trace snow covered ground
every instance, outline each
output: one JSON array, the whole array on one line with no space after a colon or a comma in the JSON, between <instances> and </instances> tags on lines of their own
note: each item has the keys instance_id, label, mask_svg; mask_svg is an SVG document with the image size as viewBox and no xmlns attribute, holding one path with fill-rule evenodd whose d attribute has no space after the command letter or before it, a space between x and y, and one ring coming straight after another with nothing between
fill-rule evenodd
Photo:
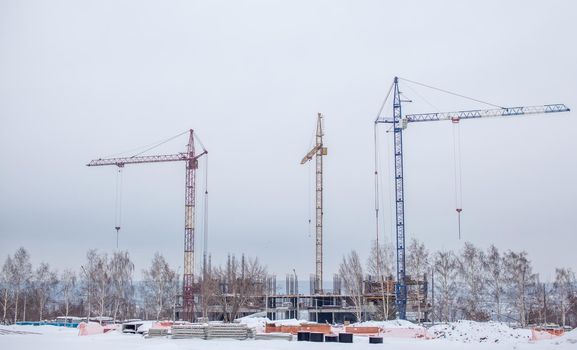
<instances>
[{"instance_id":1,"label":"snow covered ground","mask_svg":"<svg viewBox=\"0 0 577 350\"><path fill-rule=\"evenodd\" d=\"M555 339L532 342L526 338L528 331L518 330L512 333L510 328L499 324L468 322L464 321L445 326L435 326L434 331L443 333L445 337L431 340L389 338L385 337L384 344L369 344L367 337L355 336L354 344L324 343L315 343L279 340L216 340L186 339L175 340L166 338L147 339L139 335L125 334L117 332L88 336L78 336L78 330L51 326L0 326L0 350L26 350L30 349L53 350L81 349L86 350L118 350L122 349L189 350L245 349L296 350L327 350L332 349L343 350L347 349L354 350L373 349L426 350L479 349L488 349L543 350L547 349L560 350L577 350L577 331L575 330Z\"/></svg>"}]
</instances>

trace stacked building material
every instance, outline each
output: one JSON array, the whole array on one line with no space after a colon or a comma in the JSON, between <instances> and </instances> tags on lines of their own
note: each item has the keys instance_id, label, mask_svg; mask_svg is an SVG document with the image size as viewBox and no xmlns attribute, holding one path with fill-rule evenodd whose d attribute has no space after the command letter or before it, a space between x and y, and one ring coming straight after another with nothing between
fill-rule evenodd
<instances>
[{"instance_id":1,"label":"stacked building material","mask_svg":"<svg viewBox=\"0 0 577 350\"><path fill-rule=\"evenodd\" d=\"M285 340L292 341L293 337L290 333L256 333L255 338L257 340Z\"/></svg>"},{"instance_id":2,"label":"stacked building material","mask_svg":"<svg viewBox=\"0 0 577 350\"><path fill-rule=\"evenodd\" d=\"M249 327L247 331L247 337L251 339L254 339L256 336L256 328Z\"/></svg>"},{"instance_id":3,"label":"stacked building material","mask_svg":"<svg viewBox=\"0 0 577 350\"><path fill-rule=\"evenodd\" d=\"M225 338L237 339L240 340L247 339L249 335L249 328L243 324L239 324L229 323L227 324L217 324L209 325L206 329L206 339Z\"/></svg>"},{"instance_id":4,"label":"stacked building material","mask_svg":"<svg viewBox=\"0 0 577 350\"><path fill-rule=\"evenodd\" d=\"M150 328L147 335L146 334L146 338L159 337L163 337L168 335L168 329L164 328Z\"/></svg>"},{"instance_id":5,"label":"stacked building material","mask_svg":"<svg viewBox=\"0 0 577 350\"><path fill-rule=\"evenodd\" d=\"M206 330L207 326L204 324L188 324L186 325L176 325L172 326L171 331L173 339L182 339L197 338L206 339L207 335L206 334Z\"/></svg>"}]
</instances>

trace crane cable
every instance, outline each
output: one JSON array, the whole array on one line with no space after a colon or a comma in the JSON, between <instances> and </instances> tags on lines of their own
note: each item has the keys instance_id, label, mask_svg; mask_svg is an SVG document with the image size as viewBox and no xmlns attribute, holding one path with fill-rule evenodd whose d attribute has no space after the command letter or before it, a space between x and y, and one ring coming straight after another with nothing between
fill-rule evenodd
<instances>
[{"instance_id":1,"label":"crane cable","mask_svg":"<svg viewBox=\"0 0 577 350\"><path fill-rule=\"evenodd\" d=\"M379 217L379 211L380 207L379 202L380 197L379 176L379 163L378 142L377 123L374 123L374 175L375 177L374 181L375 209L375 213L376 253L377 272L379 276L383 305L383 314L385 319L387 319L387 307L385 299L385 294L383 266L381 252L381 247L379 239L380 232ZM384 228L384 222L383 225Z\"/></svg>"},{"instance_id":2,"label":"crane cable","mask_svg":"<svg viewBox=\"0 0 577 350\"><path fill-rule=\"evenodd\" d=\"M480 103L499 108L504 109L505 107L488 102L477 99L460 94L443 89L435 87L422 83L403 78L399 77L399 79L408 82L428 88L435 90L455 96L459 97Z\"/></svg>"},{"instance_id":3,"label":"crane cable","mask_svg":"<svg viewBox=\"0 0 577 350\"><path fill-rule=\"evenodd\" d=\"M171 137L145 145L128 150L108 155L107 155L102 158L111 158L116 157L121 155L138 151L142 149L145 149L129 157L135 157L151 150L158 147L187 133L189 133L189 129L185 131Z\"/></svg>"},{"instance_id":4,"label":"crane cable","mask_svg":"<svg viewBox=\"0 0 577 350\"><path fill-rule=\"evenodd\" d=\"M314 187L316 191L316 176L313 183L312 177L313 169L311 159L306 163L308 163L308 184L307 182L308 194L307 198L308 200L307 208L308 218L308 238L312 238L312 215L314 211L315 213L316 205L313 210L312 200L313 196L312 192ZM316 131L312 131L308 149L313 149L313 144L315 140L316 135ZM316 173L316 168L315 171Z\"/></svg>"},{"instance_id":5,"label":"crane cable","mask_svg":"<svg viewBox=\"0 0 577 350\"><path fill-rule=\"evenodd\" d=\"M462 175L461 152L461 145L460 126L459 119L452 119L453 129L453 147L454 169L454 182L455 204L457 215L458 233L459 241L461 238L461 214L463 205L462 204Z\"/></svg>"},{"instance_id":6,"label":"crane cable","mask_svg":"<svg viewBox=\"0 0 577 350\"><path fill-rule=\"evenodd\" d=\"M203 279L205 279L208 271L207 268L208 241L208 154L205 154L205 158L204 189L204 206L203 229Z\"/></svg>"},{"instance_id":7,"label":"crane cable","mask_svg":"<svg viewBox=\"0 0 577 350\"><path fill-rule=\"evenodd\" d=\"M116 180L115 203L115 217L114 219L116 235L116 250L119 246L119 230L121 229L122 215L122 198L123 176L123 167L119 165L116 176Z\"/></svg>"},{"instance_id":8,"label":"crane cable","mask_svg":"<svg viewBox=\"0 0 577 350\"><path fill-rule=\"evenodd\" d=\"M461 240L461 214L463 210L462 197L462 179L461 146L460 123L460 119L456 117L451 119L453 126L452 132L453 136L453 150L454 172L454 182L455 204L457 216L458 236ZM498 105L446 90L418 82L403 78L398 78L404 81L418 85L452 95L480 103L499 108L505 108L502 106ZM427 103L434 107L434 106L417 93ZM410 89L413 90L416 94L416 90Z\"/></svg>"}]
</instances>

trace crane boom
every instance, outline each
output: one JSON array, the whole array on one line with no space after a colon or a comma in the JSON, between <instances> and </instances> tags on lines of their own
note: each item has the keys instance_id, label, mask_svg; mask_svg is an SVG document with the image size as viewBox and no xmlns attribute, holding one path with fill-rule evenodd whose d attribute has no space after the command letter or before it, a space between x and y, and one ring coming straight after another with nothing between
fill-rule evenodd
<instances>
[{"instance_id":1,"label":"crane boom","mask_svg":"<svg viewBox=\"0 0 577 350\"><path fill-rule=\"evenodd\" d=\"M448 112L413 114L408 114L401 118L407 122L443 121L448 120L472 119L490 117L497 117L518 116L536 114L544 114L548 113L567 112L571 110L566 105L562 104L551 104L547 105L512 107L478 110L472 110ZM388 118L377 122L390 123L394 123L393 118Z\"/></svg>"},{"instance_id":2,"label":"crane boom","mask_svg":"<svg viewBox=\"0 0 577 350\"><path fill-rule=\"evenodd\" d=\"M177 153L179 154L161 155L140 156L132 157L126 157L98 159L93 160L88 163L87 166L99 166L112 165L123 166L126 164L153 163L160 162L185 161L188 159L188 155L185 153Z\"/></svg>"},{"instance_id":3,"label":"crane boom","mask_svg":"<svg viewBox=\"0 0 577 350\"><path fill-rule=\"evenodd\" d=\"M409 122L441 121L446 120L457 122L461 119L470 119L490 117L503 117L562 112L567 112L571 110L564 104L551 104L538 106L516 107L498 108L492 109L434 113L412 114L402 115L402 102L408 102L401 99L401 94L398 84L399 77L395 77L393 84L393 116L386 118L377 118L374 123L388 123L393 124L394 139L395 195L395 214L396 236L397 266L397 282L395 287L397 311L399 319L406 319L407 289L405 267L405 237L404 190L403 147L402 139L404 130Z\"/></svg>"},{"instance_id":4,"label":"crane boom","mask_svg":"<svg viewBox=\"0 0 577 350\"><path fill-rule=\"evenodd\" d=\"M103 159L101 158L90 161L86 166L104 166L115 165L119 167L123 167L128 164L140 164L179 161L186 161L185 196L185 222L184 245L184 263L183 286L183 314L181 318L186 321L194 321L194 250L195 232L195 205L196 197L195 193L196 171L198 167L198 159L202 156L208 153L205 149L199 154L195 154L194 139L194 134L191 128L189 136L189 142L187 146L187 152L183 152L175 154L124 157Z\"/></svg>"},{"instance_id":5,"label":"crane boom","mask_svg":"<svg viewBox=\"0 0 577 350\"><path fill-rule=\"evenodd\" d=\"M322 145L321 143L321 145L317 145L310 150L301 161L300 165L304 164L312 159L313 156L321 149Z\"/></svg>"}]
</instances>

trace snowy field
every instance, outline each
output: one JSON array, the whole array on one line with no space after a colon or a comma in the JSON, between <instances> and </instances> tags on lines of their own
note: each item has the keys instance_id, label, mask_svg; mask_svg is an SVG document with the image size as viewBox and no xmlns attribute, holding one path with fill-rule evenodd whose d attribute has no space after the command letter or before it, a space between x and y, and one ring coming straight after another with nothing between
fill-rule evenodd
<instances>
[{"instance_id":1,"label":"snowy field","mask_svg":"<svg viewBox=\"0 0 577 350\"><path fill-rule=\"evenodd\" d=\"M465 349L528 349L532 350L549 349L562 350L566 349L577 350L577 331L575 330L553 340L530 341L521 333L512 334L506 329L496 325L471 323L464 323L446 326L437 326L436 332L444 332L444 338L431 340L413 339L385 338L383 344L369 344L367 337L355 336L354 344L324 343L315 343L279 340L214 340L157 338L147 339L139 335L127 334L116 332L87 336L78 336L78 330L51 326L0 326L0 350L26 350L30 349L53 350L79 349L88 350L150 349L161 350L195 349L204 350L229 349L268 349L272 350L323 349L348 349L355 350L380 348L385 349L428 350ZM479 343L479 338L487 338Z\"/></svg>"}]
</instances>

